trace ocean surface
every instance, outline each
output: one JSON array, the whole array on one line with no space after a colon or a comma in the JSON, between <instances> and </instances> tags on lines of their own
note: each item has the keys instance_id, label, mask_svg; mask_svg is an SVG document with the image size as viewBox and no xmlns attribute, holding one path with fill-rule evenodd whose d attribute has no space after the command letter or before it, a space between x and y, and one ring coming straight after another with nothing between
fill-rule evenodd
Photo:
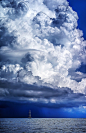
<instances>
[{"instance_id":1,"label":"ocean surface","mask_svg":"<svg viewBox=\"0 0 86 133\"><path fill-rule=\"evenodd\" d=\"M26 118L0 118L0 133L81 133L85 132L86 133L86 119L81 119L83 118L78 119L62 118L30 118L32 119Z\"/></svg>"}]
</instances>

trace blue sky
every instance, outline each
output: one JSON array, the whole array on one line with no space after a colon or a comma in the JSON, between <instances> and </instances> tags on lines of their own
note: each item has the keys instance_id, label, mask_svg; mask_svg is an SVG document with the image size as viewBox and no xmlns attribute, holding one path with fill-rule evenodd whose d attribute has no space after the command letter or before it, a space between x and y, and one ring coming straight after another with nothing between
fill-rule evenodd
<instances>
[{"instance_id":1,"label":"blue sky","mask_svg":"<svg viewBox=\"0 0 86 133\"><path fill-rule=\"evenodd\" d=\"M28 117L29 110L31 110L33 118L42 118L46 117L50 118L54 117L55 118L86 118L86 41L85 43L86 37L86 0L68 0L69 6L66 0L57 1L49 0L43 0L43 2L38 0L34 2L33 1L25 2L16 1L16 0L10 2L2 0L0 2L1 7L0 12L1 19L0 32L0 51L1 49L0 58L0 117Z\"/></svg>"},{"instance_id":2,"label":"blue sky","mask_svg":"<svg viewBox=\"0 0 86 133\"><path fill-rule=\"evenodd\" d=\"M84 39L86 40L86 25L85 27L86 21L86 16L85 11L86 13L86 7L85 9L86 5L86 1L84 0L80 1L82 0L67 0L69 1L69 5L73 8L74 11L76 11L79 17L78 24L78 28L82 30L83 32Z\"/></svg>"}]
</instances>

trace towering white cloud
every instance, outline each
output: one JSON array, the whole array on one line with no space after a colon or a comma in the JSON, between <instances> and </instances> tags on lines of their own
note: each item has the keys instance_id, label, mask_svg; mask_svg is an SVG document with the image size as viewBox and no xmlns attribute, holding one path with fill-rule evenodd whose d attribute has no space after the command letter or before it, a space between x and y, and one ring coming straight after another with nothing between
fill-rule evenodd
<instances>
[{"instance_id":1,"label":"towering white cloud","mask_svg":"<svg viewBox=\"0 0 86 133\"><path fill-rule=\"evenodd\" d=\"M81 93L86 94L86 76L85 74L80 72L76 72L77 68L79 68L81 64L81 63L85 64L86 56L86 43L83 38L83 32L78 29L77 28L77 23L78 17L76 12L71 9L73 8L71 8L66 0L31 0L23 1L17 0L19 1L13 0L2 0L0 3L0 12L1 18L0 16L1 38L0 42L1 44L1 54L0 52L1 60L1 70L0 74L1 76L1 80L7 80L13 82L16 80L16 82L20 82L33 85L52 87L54 89L58 89L58 87L63 88L61 87L69 88L75 93ZM78 83L78 77L80 77L80 81ZM55 100L51 100L52 103Z\"/></svg>"}]
</instances>

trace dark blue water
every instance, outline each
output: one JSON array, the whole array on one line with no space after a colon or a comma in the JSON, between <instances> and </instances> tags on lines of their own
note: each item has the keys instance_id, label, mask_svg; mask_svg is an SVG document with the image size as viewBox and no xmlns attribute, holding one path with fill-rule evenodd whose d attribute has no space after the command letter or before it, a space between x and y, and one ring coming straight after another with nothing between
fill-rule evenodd
<instances>
[{"instance_id":1,"label":"dark blue water","mask_svg":"<svg viewBox=\"0 0 86 133\"><path fill-rule=\"evenodd\" d=\"M1 118L0 121L0 133L81 133L85 132L86 133L86 119L74 119L66 118L68 119L64 118L30 118L32 119L26 118Z\"/></svg>"}]
</instances>

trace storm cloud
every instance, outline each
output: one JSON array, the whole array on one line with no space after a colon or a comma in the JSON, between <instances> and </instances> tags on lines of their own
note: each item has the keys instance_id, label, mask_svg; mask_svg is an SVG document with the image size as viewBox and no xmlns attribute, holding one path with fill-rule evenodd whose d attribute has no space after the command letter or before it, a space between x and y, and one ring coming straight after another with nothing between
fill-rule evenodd
<instances>
[{"instance_id":1,"label":"storm cloud","mask_svg":"<svg viewBox=\"0 0 86 133\"><path fill-rule=\"evenodd\" d=\"M31 85L26 84L18 83L15 84L15 83L2 80L3 81L0 81L1 88L0 89L0 100L4 101L8 100L6 101L20 102L24 103L25 102L34 103L38 105L50 107L60 108L61 107L75 107L84 106L86 105L85 100L86 102L86 98L84 94L78 93L74 93L71 89L67 88L60 88L56 89L48 87L43 86Z\"/></svg>"},{"instance_id":2,"label":"storm cloud","mask_svg":"<svg viewBox=\"0 0 86 133\"><path fill-rule=\"evenodd\" d=\"M73 11L69 4L66 0L29 0L25 1L15 0L1 0L0 3L0 78L0 100L8 100L13 101L11 100L26 101L33 102L38 104L42 103L45 106L66 107L81 106L81 105L85 106L86 94L86 74L79 69L82 65L86 66L86 41L84 40L82 31L77 28L78 14L74 11Z\"/></svg>"}]
</instances>

